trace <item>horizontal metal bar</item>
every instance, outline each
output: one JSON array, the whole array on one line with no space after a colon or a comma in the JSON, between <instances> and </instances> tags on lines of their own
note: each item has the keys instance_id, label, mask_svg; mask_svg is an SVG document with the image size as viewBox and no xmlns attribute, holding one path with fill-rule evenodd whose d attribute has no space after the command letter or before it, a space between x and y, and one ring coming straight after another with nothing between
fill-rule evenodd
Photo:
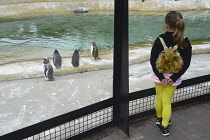
<instances>
[{"instance_id":1,"label":"horizontal metal bar","mask_svg":"<svg viewBox=\"0 0 210 140\"><path fill-rule=\"evenodd\" d=\"M105 100L88 106L71 112L58 116L48 120L43 121L39 123L26 127L13 132L7 134L0 137L1 140L21 140L28 137L38 134L44 131L48 130L52 128L70 121L81 117L103 109L108 107L113 106L113 99L111 98L106 100Z\"/></svg>"},{"instance_id":2,"label":"horizontal metal bar","mask_svg":"<svg viewBox=\"0 0 210 140\"><path fill-rule=\"evenodd\" d=\"M182 84L180 84L177 88L177 89L185 87L190 86L201 83L205 82L210 81L210 74L202 76L189 79L185 80L183 80Z\"/></svg>"},{"instance_id":3,"label":"horizontal metal bar","mask_svg":"<svg viewBox=\"0 0 210 140\"><path fill-rule=\"evenodd\" d=\"M177 87L177 89L185 87L190 86L201 83L205 82L210 81L210 74L202 76L189 79L185 80L183 80L182 84ZM150 88L148 89L147 89L139 91L133 92L129 94L129 101L130 101L141 98L149 96L155 95L155 88Z\"/></svg>"},{"instance_id":4,"label":"horizontal metal bar","mask_svg":"<svg viewBox=\"0 0 210 140\"><path fill-rule=\"evenodd\" d=\"M195 102L200 102L198 101L202 102L200 101L210 100L210 93L203 95L191 98L181 101L173 103L172 102L172 107L175 108L181 106L182 106Z\"/></svg>"},{"instance_id":5,"label":"horizontal metal bar","mask_svg":"<svg viewBox=\"0 0 210 140\"><path fill-rule=\"evenodd\" d=\"M155 95L155 89L154 88L150 88L148 89L147 89L135 92L129 94L129 101L135 100L136 99L140 99L141 98L150 96Z\"/></svg>"},{"instance_id":6,"label":"horizontal metal bar","mask_svg":"<svg viewBox=\"0 0 210 140\"><path fill-rule=\"evenodd\" d=\"M195 97L181 101L174 103L172 103L173 110L174 109L178 107L182 106L196 102L202 101L202 102L206 100L210 100L210 93L207 94ZM151 109L151 110L146 111L136 114L129 116L129 120L130 122L136 120L147 116L154 115L155 113L155 109Z\"/></svg>"},{"instance_id":7,"label":"horizontal metal bar","mask_svg":"<svg viewBox=\"0 0 210 140\"><path fill-rule=\"evenodd\" d=\"M40 133L55 127L79 118L92 113L96 112L109 107L113 106L114 102L112 97L109 99L105 100L88 106L71 112L67 113L39 123L23 128L13 132L7 134L0 137L1 140L11 140L9 139L21 140ZM186 80L182 81L184 82L177 88L181 88L198 84L210 81L210 75L206 75L202 76ZM129 94L129 101L130 101L150 96L155 95L155 89L153 88L135 92ZM172 104L173 108L195 102L206 100L210 100L210 93L203 95L177 102ZM101 130L110 126L113 125L113 120L110 122L108 122L99 126L72 137L72 138L69 139L76 139L81 138L99 130ZM155 114L155 111L156 110L153 109L133 115L129 116L129 121L131 121L144 117Z\"/></svg>"}]
</instances>

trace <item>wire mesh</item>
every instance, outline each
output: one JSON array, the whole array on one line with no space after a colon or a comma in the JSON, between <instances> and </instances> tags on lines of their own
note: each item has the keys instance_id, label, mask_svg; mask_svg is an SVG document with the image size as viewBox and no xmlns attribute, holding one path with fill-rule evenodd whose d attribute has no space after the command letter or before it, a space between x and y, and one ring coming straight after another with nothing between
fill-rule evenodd
<instances>
[{"instance_id":1,"label":"wire mesh","mask_svg":"<svg viewBox=\"0 0 210 140\"><path fill-rule=\"evenodd\" d=\"M88 113L84 113L84 115L78 115L78 118L74 119L68 119L64 121L59 125L53 128L47 127L47 129L41 129L45 131L34 135L26 138L23 140L63 140L76 137L78 136L82 136L85 132L93 130L98 128L112 121L113 121L113 107L111 103L110 107L109 105L103 106L105 103L101 104L103 103L97 104L97 106L101 105L97 112L95 109L94 112L90 113L90 110ZM192 81L188 81L188 83L183 88L183 86L177 89L174 94L172 101L174 103L178 103L178 106L181 101L186 102L188 101L186 100L190 100L192 101L195 99L201 99L198 97L206 97L204 98L208 97L204 95L210 95L210 83L209 78L207 75L206 77L200 77L197 79L193 79L191 80L198 82L190 86L191 82ZM129 102L129 116L133 116L137 115L137 116L154 109L155 94L154 89L149 89L147 90L129 94L132 95ZM10 137L14 138L22 134L23 133L31 133L26 130L28 129L24 129L17 132L15 132L6 136L3 137L6 138ZM208 82L197 83L200 81L198 80L203 80L203 78ZM106 105L108 102L112 103L112 99L108 101L106 101ZM33 127L36 128L40 127L44 124L41 124L37 127ZM95 106L91 106L91 108L98 108ZM137 96L135 95L139 95L140 92L141 96ZM83 112L77 112L79 114ZM29 129L30 132L33 129ZM62 117L59 118L62 119ZM49 123L51 123L50 120Z\"/></svg>"},{"instance_id":2,"label":"wire mesh","mask_svg":"<svg viewBox=\"0 0 210 140\"><path fill-rule=\"evenodd\" d=\"M155 95L151 95L153 96L149 96L142 98L130 101L129 104L129 114L130 116L136 114L150 110L154 108L154 105Z\"/></svg>"},{"instance_id":3,"label":"wire mesh","mask_svg":"<svg viewBox=\"0 0 210 140\"><path fill-rule=\"evenodd\" d=\"M210 93L210 82L204 82L202 83L201 83L185 87L177 89L174 94L172 101L173 103L185 100L196 97L203 95L208 94ZM148 96L133 100L129 102L129 116L141 113L149 110L154 109L154 107L155 95L151 95L153 96Z\"/></svg>"},{"instance_id":4,"label":"wire mesh","mask_svg":"<svg viewBox=\"0 0 210 140\"><path fill-rule=\"evenodd\" d=\"M113 119L113 108L112 106L92 113L76 119L69 122L67 122L64 124L62 124L54 128L52 128L43 132L27 138L23 140L64 140L70 138L74 136L82 133L89 130L107 123L112 121Z\"/></svg>"},{"instance_id":5,"label":"wire mesh","mask_svg":"<svg viewBox=\"0 0 210 140\"><path fill-rule=\"evenodd\" d=\"M210 82L203 82L205 83L201 83L190 86L184 87L176 90L173 97L172 101L173 103L185 100L196 97L210 93Z\"/></svg>"}]
</instances>

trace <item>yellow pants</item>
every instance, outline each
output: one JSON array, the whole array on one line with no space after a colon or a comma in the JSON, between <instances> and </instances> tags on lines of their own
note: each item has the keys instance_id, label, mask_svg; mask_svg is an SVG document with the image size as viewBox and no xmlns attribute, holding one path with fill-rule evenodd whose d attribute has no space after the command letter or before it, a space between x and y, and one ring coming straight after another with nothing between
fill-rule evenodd
<instances>
[{"instance_id":1,"label":"yellow pants","mask_svg":"<svg viewBox=\"0 0 210 140\"><path fill-rule=\"evenodd\" d=\"M155 103L155 108L157 115L158 118L162 118L162 125L164 126L168 126L168 123L170 119L172 111L171 107L171 103L172 97L174 93L175 89L176 91L176 86L173 86L169 85L163 86L163 84L155 83L156 96Z\"/></svg>"}]
</instances>

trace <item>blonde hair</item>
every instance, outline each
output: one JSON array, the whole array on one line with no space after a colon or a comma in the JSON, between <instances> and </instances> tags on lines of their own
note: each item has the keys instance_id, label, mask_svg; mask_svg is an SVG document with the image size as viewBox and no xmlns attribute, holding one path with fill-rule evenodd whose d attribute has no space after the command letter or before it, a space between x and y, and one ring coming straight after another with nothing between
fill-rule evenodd
<instances>
[{"instance_id":1,"label":"blonde hair","mask_svg":"<svg viewBox=\"0 0 210 140\"><path fill-rule=\"evenodd\" d=\"M179 48L183 49L185 45L184 38L184 32L185 24L181 13L177 11L170 11L165 17L165 23L171 28L175 30L174 34L173 35L174 41L177 45Z\"/></svg>"}]
</instances>

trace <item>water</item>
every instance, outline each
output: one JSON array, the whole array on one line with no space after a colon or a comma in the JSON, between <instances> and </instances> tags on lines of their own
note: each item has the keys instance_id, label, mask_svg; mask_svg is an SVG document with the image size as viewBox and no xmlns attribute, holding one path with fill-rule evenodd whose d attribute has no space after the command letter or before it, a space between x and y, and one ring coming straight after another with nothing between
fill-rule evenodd
<instances>
[{"instance_id":1,"label":"water","mask_svg":"<svg viewBox=\"0 0 210 140\"><path fill-rule=\"evenodd\" d=\"M112 68L112 60L114 21L113 12L89 12L84 14L74 14L74 13L49 16L35 16L28 18L4 19L6 20L1 19L0 26L1 30L0 39L0 48L1 52L0 59L0 76L3 80L14 78L23 78L38 77L43 75L43 66L41 62L42 58L45 57L52 58L54 50L58 49L63 58L63 65L61 70L55 71L55 74L62 74L71 73L70 71L76 72L70 64L72 54L75 49L81 49L81 69L77 72L100 69ZM159 34L164 32L163 24L165 12L153 13L155 12L129 12L129 38L130 50L137 49L144 49L144 53L139 56L139 51L133 51L130 55L130 59L136 57L131 63L135 62L136 63L149 59L150 48L153 42ZM192 42L195 41L200 43L207 42L208 44L210 37L210 28L208 27L210 22L210 13L207 9L206 11L194 11L182 12L183 14L186 25L186 35ZM93 41L95 41L99 49L99 56L103 59L100 61L89 61L92 60L90 53L90 46ZM16 68L16 72L14 69L12 74L9 70L11 67ZM90 67L94 65L94 68Z\"/></svg>"},{"instance_id":2,"label":"water","mask_svg":"<svg viewBox=\"0 0 210 140\"><path fill-rule=\"evenodd\" d=\"M62 51L72 50L76 49L85 50L89 49L92 42L95 41L100 49L109 48L113 46L113 16L105 15L102 16L98 15L94 16L82 15L75 14L70 16L62 16L44 17L32 19L22 20L18 20L0 23L0 28L3 29L0 37L1 49L3 49L3 52L1 56L1 63L7 63L11 61L34 59L40 58L39 52L40 54L43 51L51 51L51 52L55 49ZM63 57L69 57L66 53ZM47 57L53 57L48 55ZM25 58L26 54L28 56ZM36 53L36 55L32 54Z\"/></svg>"},{"instance_id":3,"label":"water","mask_svg":"<svg viewBox=\"0 0 210 140\"><path fill-rule=\"evenodd\" d=\"M1 27L3 30L1 35L1 39L2 45L10 46L15 45L19 47L21 45L26 45L40 47L44 47L62 49L68 50L77 48L82 49L87 49L87 45L89 46L92 40L95 40L99 45L108 47L112 44L113 32L113 16L108 16L106 15L102 16L74 15L71 16L50 17L36 18L36 19L13 21L1 23ZM110 22L112 24L106 24Z\"/></svg>"},{"instance_id":4,"label":"water","mask_svg":"<svg viewBox=\"0 0 210 140\"><path fill-rule=\"evenodd\" d=\"M113 47L113 19L114 19L113 15L109 15L105 12L100 15L90 15L92 14L76 15L78 14L68 15L47 17L43 17L31 19L26 19L10 21L2 21L0 24L1 31L0 38L0 44L2 55L0 56L1 64L9 62L8 58L15 57L14 61L19 60L20 55L22 54L22 56L28 55L29 58L23 58L26 59L32 59L39 58L38 53L36 56L30 55L38 51L42 51L47 48L51 51L57 49L63 51L78 49L83 50L89 50L92 42L95 41L100 49L105 49ZM129 44L133 44L145 42L153 42L158 35L163 32L163 17L164 19L163 13L159 15L152 15L153 13L150 15L144 14L140 12L137 12L129 16ZM186 31L186 35L192 40L206 40L210 38L208 23L210 23L210 12L208 11L197 12L193 11L184 13L184 16L187 28Z\"/></svg>"},{"instance_id":5,"label":"water","mask_svg":"<svg viewBox=\"0 0 210 140\"><path fill-rule=\"evenodd\" d=\"M102 69L112 68L113 62L113 47L113 12L90 12L86 14L73 14L49 16L38 16L27 18L5 19L1 20L0 26L1 30L0 37L0 80L5 80L38 77L43 77L43 70L42 57L47 57L51 58L55 48L59 50L63 58L62 70L55 69L55 75L61 75L76 72L92 71ZM80 73L63 76L55 76L56 80L52 82L44 81L44 78L37 78L22 80L18 80L1 82L1 100L0 104L4 107L1 110L1 122L0 135L5 134L30 125L59 115L100 101L112 97L112 69L111 72L103 71L98 71L84 74ZM130 48L129 55L130 63L137 63L148 60L152 44L155 39L160 33L164 32L163 28L163 21L165 12L153 13L155 12L130 12L129 21L129 40ZM183 13L186 23L186 34L194 44L200 45L193 45L193 53L203 53L210 52L209 17L209 11L192 11ZM141 86L147 86L151 81L150 75L152 71L148 61L135 65L131 65L130 68L129 86L131 91L142 90ZM191 78L191 76L199 76L205 73L209 73L209 55L202 57L194 55L192 61L190 68L183 78ZM77 48L81 49L81 64L79 68L74 69L70 63L73 50ZM90 44L94 40L100 49L100 60L94 61L90 56Z\"/></svg>"}]
</instances>

